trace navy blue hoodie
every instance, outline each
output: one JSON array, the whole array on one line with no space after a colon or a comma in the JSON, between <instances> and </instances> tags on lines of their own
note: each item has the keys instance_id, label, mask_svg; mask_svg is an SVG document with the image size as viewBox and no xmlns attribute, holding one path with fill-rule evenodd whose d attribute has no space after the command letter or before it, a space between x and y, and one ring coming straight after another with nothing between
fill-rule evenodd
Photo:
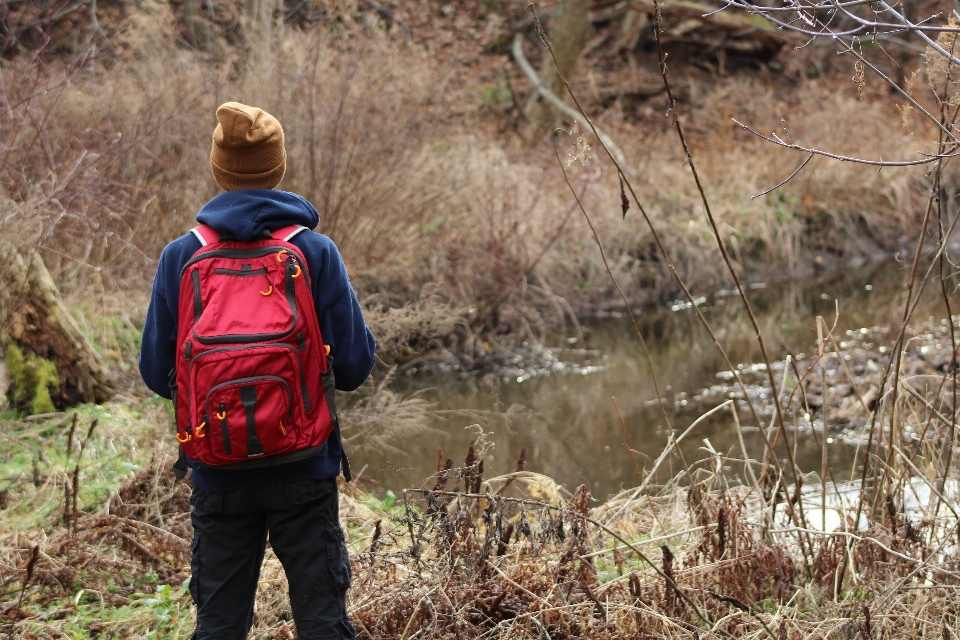
<instances>
[{"instance_id":1,"label":"navy blue hoodie","mask_svg":"<svg viewBox=\"0 0 960 640\"><path fill-rule=\"evenodd\" d=\"M375 341L364 321L360 305L348 277L344 263L333 241L322 234L304 231L290 241L304 254L311 278L317 315L324 342L330 346L337 390L351 391L360 386L370 374L374 365ZM188 233L169 243L161 253L143 333L139 366L142 377L149 388L164 398L170 398L169 373L175 368L178 305L181 268L201 246L195 235ZM209 201L197 215L197 220L222 233L229 233L242 242L256 239L264 230L271 231L295 223L312 229L319 224L319 214L307 200L296 194L277 190L249 189L225 192ZM193 469L191 480L199 490L224 491L298 480L331 478L339 475L342 450L340 435L337 429L316 457L275 467L234 471L206 467Z\"/></svg>"}]
</instances>

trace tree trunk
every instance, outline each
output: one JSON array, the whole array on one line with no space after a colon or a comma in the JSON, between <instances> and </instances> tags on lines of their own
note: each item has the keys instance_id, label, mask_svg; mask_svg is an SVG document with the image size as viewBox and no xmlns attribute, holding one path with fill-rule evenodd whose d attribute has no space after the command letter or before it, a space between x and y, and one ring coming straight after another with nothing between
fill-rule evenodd
<instances>
[{"instance_id":1,"label":"tree trunk","mask_svg":"<svg viewBox=\"0 0 960 640\"><path fill-rule=\"evenodd\" d=\"M200 0L184 0L184 13L189 43L198 49L207 52L212 52L212 38L209 22L200 15L199 6Z\"/></svg>"},{"instance_id":2,"label":"tree trunk","mask_svg":"<svg viewBox=\"0 0 960 640\"><path fill-rule=\"evenodd\" d=\"M589 18L590 0L560 0L550 27L549 37L556 59L556 66L549 51L545 52L540 77L544 85L562 99L566 99L566 92L557 68L569 82L575 68L577 60L584 47L591 26ZM524 114L533 129L539 129L554 117L550 107L543 100L538 93L534 93L527 102L524 108Z\"/></svg>"},{"instance_id":3,"label":"tree trunk","mask_svg":"<svg viewBox=\"0 0 960 640\"><path fill-rule=\"evenodd\" d=\"M0 243L0 350L0 356L6 353L6 346L12 339L26 355L32 354L53 362L57 368L60 386L50 390L54 405L63 407L82 402L103 402L113 395L110 376L100 356L95 351L64 304L57 288L37 251L32 251L26 258L8 244ZM0 389L0 395L8 390L5 383ZM6 378L6 371L0 373L0 378Z\"/></svg>"}]
</instances>

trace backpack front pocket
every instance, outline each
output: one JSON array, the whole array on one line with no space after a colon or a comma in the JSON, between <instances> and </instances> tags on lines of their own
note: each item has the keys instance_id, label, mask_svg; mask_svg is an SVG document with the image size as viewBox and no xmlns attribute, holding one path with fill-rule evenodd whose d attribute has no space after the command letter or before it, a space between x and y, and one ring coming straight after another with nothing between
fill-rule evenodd
<instances>
[{"instance_id":1,"label":"backpack front pocket","mask_svg":"<svg viewBox=\"0 0 960 640\"><path fill-rule=\"evenodd\" d=\"M277 376L257 376L223 382L211 388L206 397L205 405L210 449L219 456L237 461L278 454L292 449L297 444L292 429L293 394L288 382Z\"/></svg>"},{"instance_id":2,"label":"backpack front pocket","mask_svg":"<svg viewBox=\"0 0 960 640\"><path fill-rule=\"evenodd\" d=\"M309 400L299 353L290 345L279 343L223 347L197 355L190 364L190 389L191 425L205 424L201 441L193 443L209 453L217 464L230 464L285 452L297 448Z\"/></svg>"},{"instance_id":3,"label":"backpack front pocket","mask_svg":"<svg viewBox=\"0 0 960 640\"><path fill-rule=\"evenodd\" d=\"M301 276L302 269L294 257L275 253L264 256L229 258L222 258L217 264L229 263L230 267L215 267L213 263L201 264L190 272L193 290L194 340L207 345L262 342L284 338L292 332L297 324L298 314L295 291L295 280Z\"/></svg>"}]
</instances>

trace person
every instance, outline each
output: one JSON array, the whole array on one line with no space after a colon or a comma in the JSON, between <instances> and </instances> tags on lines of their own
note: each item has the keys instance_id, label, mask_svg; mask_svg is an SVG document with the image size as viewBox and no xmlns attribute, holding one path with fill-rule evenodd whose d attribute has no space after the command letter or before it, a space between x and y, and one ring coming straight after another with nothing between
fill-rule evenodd
<instances>
[{"instance_id":1,"label":"person","mask_svg":"<svg viewBox=\"0 0 960 640\"><path fill-rule=\"evenodd\" d=\"M291 608L300 639L354 639L355 631L347 616L345 595L351 579L348 553L338 516L337 480L344 457L338 426L335 430L316 455L284 464L239 470L188 463L192 468L191 518L194 530L189 588L196 606L197 626L192 638L246 638L253 622L254 598L268 538L288 577ZM225 191L208 202L196 216L197 221L242 242L264 237L263 233L298 224L309 229L289 239L305 259L323 341L330 349L336 388L349 392L360 386L372 371L376 346L334 241L311 230L319 224L319 213L305 198L276 188L284 176L286 161L283 130L278 120L261 109L230 101L219 107L210 158L215 181ZM157 394L169 399L177 354L178 309L181 269L201 246L200 234L188 233L170 242L161 253L143 332L139 368L146 385Z\"/></svg>"}]
</instances>

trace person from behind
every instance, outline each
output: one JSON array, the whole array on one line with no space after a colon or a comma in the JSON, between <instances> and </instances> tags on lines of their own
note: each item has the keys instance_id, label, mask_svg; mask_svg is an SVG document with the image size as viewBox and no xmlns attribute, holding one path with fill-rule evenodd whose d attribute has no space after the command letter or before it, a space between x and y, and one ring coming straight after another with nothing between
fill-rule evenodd
<instances>
[{"instance_id":1,"label":"person from behind","mask_svg":"<svg viewBox=\"0 0 960 640\"><path fill-rule=\"evenodd\" d=\"M210 158L214 178L224 192L207 203L196 216L200 225L168 244L161 254L144 327L139 364L144 381L156 394L173 400L180 457L173 470L181 478L190 467L193 536L190 591L196 606L197 626L192 638L245 639L252 625L254 600L267 540L285 568L298 636L303 639L353 639L356 633L347 616L345 597L351 579L349 557L338 515L337 475L350 480L349 462L342 447L333 389L354 390L366 380L374 365L375 343L334 241L311 230L319 224L319 213L304 197L276 189L287 169L283 130L278 120L261 109L230 101L219 107Z\"/></svg>"}]
</instances>

